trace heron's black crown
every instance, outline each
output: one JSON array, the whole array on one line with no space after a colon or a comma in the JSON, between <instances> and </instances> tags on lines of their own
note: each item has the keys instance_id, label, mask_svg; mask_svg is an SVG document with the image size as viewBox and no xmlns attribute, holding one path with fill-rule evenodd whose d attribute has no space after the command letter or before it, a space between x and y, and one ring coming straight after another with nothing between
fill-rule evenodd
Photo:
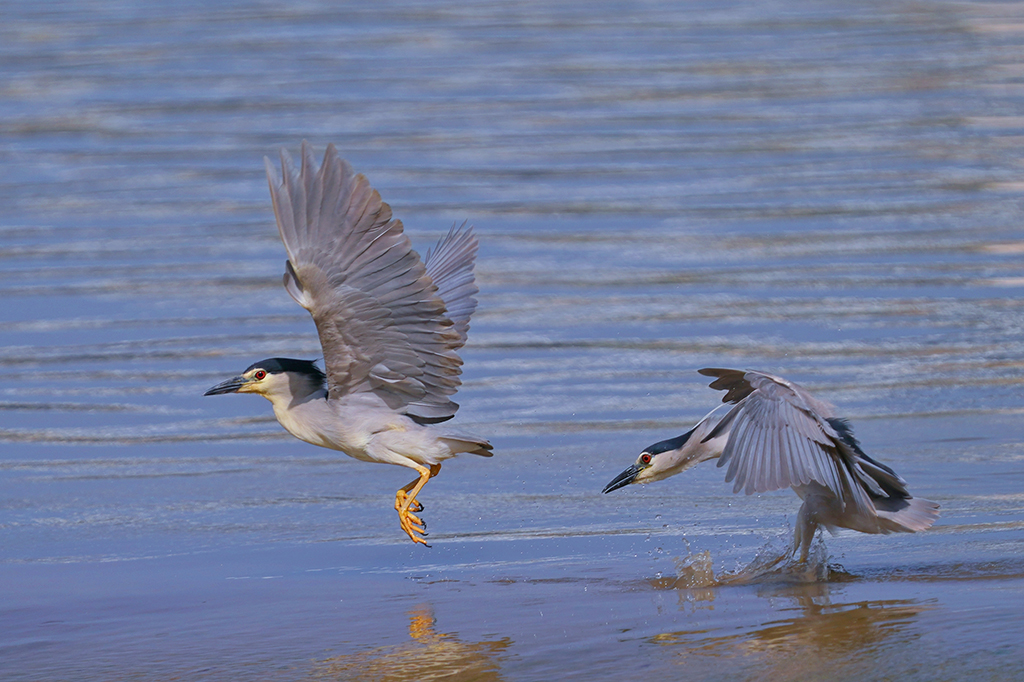
<instances>
[{"instance_id":1,"label":"heron's black crown","mask_svg":"<svg viewBox=\"0 0 1024 682\"><path fill-rule=\"evenodd\" d=\"M314 382L323 387L326 381L325 373L311 361L286 358L270 358L255 363L246 369L245 373L258 368L262 369L271 374L287 372L304 375Z\"/></svg>"},{"instance_id":2,"label":"heron's black crown","mask_svg":"<svg viewBox=\"0 0 1024 682\"><path fill-rule=\"evenodd\" d=\"M679 449L687 442L694 431L692 428L691 430L677 437L658 442L648 447L643 451L653 455L659 454L667 451Z\"/></svg>"}]
</instances>

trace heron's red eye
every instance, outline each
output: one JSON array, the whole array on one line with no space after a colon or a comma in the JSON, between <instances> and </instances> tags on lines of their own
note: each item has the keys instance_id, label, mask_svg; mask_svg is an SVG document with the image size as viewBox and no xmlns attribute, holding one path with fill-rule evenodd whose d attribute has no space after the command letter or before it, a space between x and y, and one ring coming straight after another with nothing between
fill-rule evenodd
<instances>
[{"instance_id":1,"label":"heron's red eye","mask_svg":"<svg viewBox=\"0 0 1024 682\"><path fill-rule=\"evenodd\" d=\"M258 381L263 380L266 376L266 372L263 370L257 370L254 374L254 379Z\"/></svg>"},{"instance_id":2,"label":"heron's red eye","mask_svg":"<svg viewBox=\"0 0 1024 682\"><path fill-rule=\"evenodd\" d=\"M652 457L649 453L643 453L640 457L641 462L646 465L650 464Z\"/></svg>"}]
</instances>

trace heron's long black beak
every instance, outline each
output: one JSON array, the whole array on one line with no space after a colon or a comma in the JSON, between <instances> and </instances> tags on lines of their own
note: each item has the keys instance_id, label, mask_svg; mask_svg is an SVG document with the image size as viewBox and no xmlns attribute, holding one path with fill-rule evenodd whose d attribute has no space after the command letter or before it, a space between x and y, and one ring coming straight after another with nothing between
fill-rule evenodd
<instances>
[{"instance_id":1,"label":"heron's long black beak","mask_svg":"<svg viewBox=\"0 0 1024 682\"><path fill-rule=\"evenodd\" d=\"M634 464L626 469L617 476L603 488L603 493L608 493L630 484L633 483L637 476L645 468L637 464Z\"/></svg>"},{"instance_id":2,"label":"heron's long black beak","mask_svg":"<svg viewBox=\"0 0 1024 682\"><path fill-rule=\"evenodd\" d=\"M237 391L249 381L241 376L236 376L212 387L203 394L205 396L239 392Z\"/></svg>"}]
</instances>

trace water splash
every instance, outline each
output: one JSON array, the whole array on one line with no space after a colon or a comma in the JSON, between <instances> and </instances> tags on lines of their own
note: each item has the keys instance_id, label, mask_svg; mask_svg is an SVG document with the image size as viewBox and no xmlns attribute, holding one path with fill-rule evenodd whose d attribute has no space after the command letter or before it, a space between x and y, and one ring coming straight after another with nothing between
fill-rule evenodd
<instances>
[{"instance_id":1,"label":"water splash","mask_svg":"<svg viewBox=\"0 0 1024 682\"><path fill-rule=\"evenodd\" d=\"M817 536L810 549L808 559L804 562L794 559L787 533L769 539L756 553L750 562L733 570L725 570L715 575L714 560L709 549L697 552L691 550L689 541L685 539L686 555L675 560L676 576L660 577L652 582L657 589L676 589L712 593L714 588L726 586L760 584L800 584L842 581L850 576L841 565L832 562L821 534Z\"/></svg>"},{"instance_id":2,"label":"water splash","mask_svg":"<svg viewBox=\"0 0 1024 682\"><path fill-rule=\"evenodd\" d=\"M786 535L771 538L757 551L753 560L748 564L733 571L725 571L717 579L717 585L739 585L782 582L787 583L804 583L827 582L835 568L842 568L830 566L828 552L820 533L816 538L811 547L806 561L798 561L794 557Z\"/></svg>"}]
</instances>

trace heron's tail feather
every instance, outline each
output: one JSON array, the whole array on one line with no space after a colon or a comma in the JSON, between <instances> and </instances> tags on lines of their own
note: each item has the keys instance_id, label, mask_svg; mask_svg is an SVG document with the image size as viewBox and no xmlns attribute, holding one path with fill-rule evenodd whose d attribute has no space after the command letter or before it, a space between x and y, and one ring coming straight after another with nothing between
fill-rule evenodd
<instances>
[{"instance_id":1,"label":"heron's tail feather","mask_svg":"<svg viewBox=\"0 0 1024 682\"><path fill-rule=\"evenodd\" d=\"M939 504L923 498L908 498L900 500L892 499L873 499L875 505L880 527L886 532L913 532L922 531L932 526L939 516Z\"/></svg>"},{"instance_id":2,"label":"heron's tail feather","mask_svg":"<svg viewBox=\"0 0 1024 682\"><path fill-rule=\"evenodd\" d=\"M493 447L487 440L473 436L463 435L446 435L439 438L447 445L453 454L462 453L468 453L488 457L492 456Z\"/></svg>"}]
</instances>

